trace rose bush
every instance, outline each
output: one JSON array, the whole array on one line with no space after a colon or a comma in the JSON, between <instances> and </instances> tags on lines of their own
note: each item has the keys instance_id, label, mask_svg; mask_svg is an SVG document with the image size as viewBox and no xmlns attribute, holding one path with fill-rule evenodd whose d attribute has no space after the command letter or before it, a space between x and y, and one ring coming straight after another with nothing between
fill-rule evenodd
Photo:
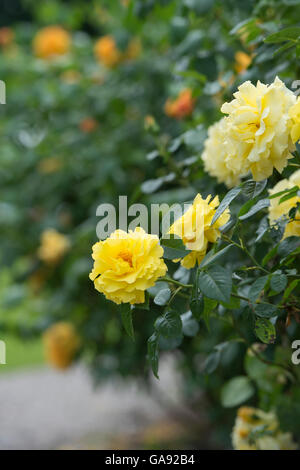
<instances>
[{"instance_id":1,"label":"rose bush","mask_svg":"<svg viewBox=\"0 0 300 470\"><path fill-rule=\"evenodd\" d=\"M0 173L1 200L0 211L2 253L0 319L1 329L27 337L47 331L49 357L53 363L67 365L77 358L87 361L96 382L112 374L149 378L152 370L158 378L160 357L167 351L173 352L182 375L186 402L195 411L204 407L214 428L213 443L222 447L237 448L296 448L300 435L300 368L292 360L294 340L300 340L299 271L299 102L297 91L300 28L294 25L300 11L298 2L265 0L240 2L159 0L96 3L92 15L85 10L82 1L76 1L80 14L72 16L70 6L54 8L49 22L49 11L35 2L28 2L35 27L17 23L8 42L0 43L3 66L2 78L7 84L7 105L0 108L2 161ZM96 208L101 202L117 204L119 195L129 195L129 202L193 204L171 228L171 237L159 239L141 231L125 233L123 239L96 240ZM48 23L59 25L67 36L57 44L43 28ZM64 327L61 339L53 325L72 324L74 330ZM91 246L95 244L92 281L87 277L92 268Z\"/></svg>"}]
</instances>

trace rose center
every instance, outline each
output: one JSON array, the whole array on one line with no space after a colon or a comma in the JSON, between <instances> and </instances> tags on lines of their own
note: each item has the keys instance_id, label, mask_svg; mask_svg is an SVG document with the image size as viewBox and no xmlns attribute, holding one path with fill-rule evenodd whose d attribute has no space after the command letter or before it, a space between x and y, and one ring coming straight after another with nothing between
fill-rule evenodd
<instances>
[{"instance_id":1,"label":"rose center","mask_svg":"<svg viewBox=\"0 0 300 470\"><path fill-rule=\"evenodd\" d=\"M131 267L133 266L132 261L132 253L126 250L123 250L125 251L121 251L118 255L118 259L119 258L128 263Z\"/></svg>"}]
</instances>

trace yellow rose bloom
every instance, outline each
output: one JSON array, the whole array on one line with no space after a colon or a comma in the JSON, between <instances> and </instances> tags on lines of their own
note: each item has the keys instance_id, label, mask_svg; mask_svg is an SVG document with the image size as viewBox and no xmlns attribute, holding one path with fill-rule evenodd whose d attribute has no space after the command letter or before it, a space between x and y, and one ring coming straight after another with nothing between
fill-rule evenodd
<instances>
[{"instance_id":1,"label":"yellow rose bloom","mask_svg":"<svg viewBox=\"0 0 300 470\"><path fill-rule=\"evenodd\" d=\"M59 322L48 328L43 335L43 340L45 351L45 355L48 362L53 366L60 369L65 369L70 366L80 345L80 339L73 326L73 325L67 322Z\"/></svg>"},{"instance_id":2,"label":"yellow rose bloom","mask_svg":"<svg viewBox=\"0 0 300 470\"><path fill-rule=\"evenodd\" d=\"M248 67L249 67L252 61L252 57L244 52L242 51L238 51L235 55L235 70L240 74L246 71Z\"/></svg>"},{"instance_id":3,"label":"yellow rose bloom","mask_svg":"<svg viewBox=\"0 0 300 470\"><path fill-rule=\"evenodd\" d=\"M186 248L192 251L181 260L181 265L189 270L194 267L196 262L200 263L205 256L209 242L215 243L220 236L220 228L227 223L230 217L230 214L227 208L212 226L211 223L219 203L219 199L217 195L212 201L210 195L204 200L199 193L195 198L191 206L170 228L169 233L176 235L181 238Z\"/></svg>"},{"instance_id":4,"label":"yellow rose bloom","mask_svg":"<svg viewBox=\"0 0 300 470\"><path fill-rule=\"evenodd\" d=\"M69 51L71 42L70 36L68 32L59 26L49 26L40 30L36 35L34 39L33 44L34 51L36 56L46 59L65 54Z\"/></svg>"},{"instance_id":5,"label":"yellow rose bloom","mask_svg":"<svg viewBox=\"0 0 300 470\"><path fill-rule=\"evenodd\" d=\"M267 413L257 408L245 407L241 407L238 411L236 421L233 429L232 436L233 448L236 450L293 450L297 449L297 445L294 442L291 434L281 432L278 420L275 414L272 412ZM258 432L257 436L255 435L255 431L259 431L263 428L266 433L265 435Z\"/></svg>"},{"instance_id":6,"label":"yellow rose bloom","mask_svg":"<svg viewBox=\"0 0 300 470\"><path fill-rule=\"evenodd\" d=\"M288 89L281 80L277 77L272 85L265 85L258 81L255 87L249 80L242 84L234 95L234 99L229 103L224 103L221 109L223 113L227 114L226 121L227 132L224 144L226 148L226 165L234 174L244 176L251 170L254 180L260 181L272 175L274 167L281 173L288 161L294 148L290 135L292 121L289 115L289 111L296 101L295 95Z\"/></svg>"},{"instance_id":7,"label":"yellow rose bloom","mask_svg":"<svg viewBox=\"0 0 300 470\"><path fill-rule=\"evenodd\" d=\"M113 37L109 35L104 36L97 41L94 47L94 53L97 59L102 63L108 67L113 67L120 63L122 59L122 53L118 49L115 41Z\"/></svg>"},{"instance_id":8,"label":"yellow rose bloom","mask_svg":"<svg viewBox=\"0 0 300 470\"><path fill-rule=\"evenodd\" d=\"M111 300L117 304L124 303L137 304L145 302L145 290L153 286L158 278L166 274L167 268L162 258L163 254L163 250L156 235L147 234L142 228L138 227L133 231L127 233L121 230L117 230L110 235L106 240L96 243L93 247L93 252L94 266L89 277L94 283L96 289L105 295L107 299Z\"/></svg>"},{"instance_id":9,"label":"yellow rose bloom","mask_svg":"<svg viewBox=\"0 0 300 470\"><path fill-rule=\"evenodd\" d=\"M43 261L48 264L56 264L70 248L70 241L65 235L61 234L54 229L48 229L43 232L41 238L41 244L38 250L38 257Z\"/></svg>"},{"instance_id":10,"label":"yellow rose bloom","mask_svg":"<svg viewBox=\"0 0 300 470\"><path fill-rule=\"evenodd\" d=\"M285 201L280 204L279 203L281 196L270 200L269 213L269 218L270 224L274 224L280 217L288 216L289 211L294 207L300 202L300 197L296 196ZM292 187L299 186L300 189L300 169L290 176L290 178L279 181L269 192L270 195L275 194L284 190L294 188ZM291 221L286 225L284 234L282 239L292 236L300 236L300 214L298 210L295 217L295 220Z\"/></svg>"},{"instance_id":11,"label":"yellow rose bloom","mask_svg":"<svg viewBox=\"0 0 300 470\"><path fill-rule=\"evenodd\" d=\"M292 123L291 136L293 142L296 143L300 138L300 98L298 98L295 104L290 108L289 115L292 119Z\"/></svg>"},{"instance_id":12,"label":"yellow rose bloom","mask_svg":"<svg viewBox=\"0 0 300 470\"><path fill-rule=\"evenodd\" d=\"M211 126L208 131L208 137L204 144L204 151L202 155L205 170L212 176L217 178L220 183L224 183L230 188L240 183L240 175L233 172L226 164L226 150L224 144L226 137L226 119L224 118Z\"/></svg>"}]
</instances>

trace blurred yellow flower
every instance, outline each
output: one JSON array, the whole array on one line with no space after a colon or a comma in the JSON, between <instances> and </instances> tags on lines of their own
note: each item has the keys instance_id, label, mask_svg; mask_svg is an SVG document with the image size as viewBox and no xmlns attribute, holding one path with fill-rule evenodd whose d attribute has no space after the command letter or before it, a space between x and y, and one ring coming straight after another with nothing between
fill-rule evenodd
<instances>
[{"instance_id":1,"label":"blurred yellow flower","mask_svg":"<svg viewBox=\"0 0 300 470\"><path fill-rule=\"evenodd\" d=\"M195 104L195 100L192 96L192 89L186 88L179 93L178 97L174 100L169 98L165 104L164 110L166 115L173 118L178 119L182 119L188 116L193 112Z\"/></svg>"},{"instance_id":2,"label":"blurred yellow flower","mask_svg":"<svg viewBox=\"0 0 300 470\"><path fill-rule=\"evenodd\" d=\"M199 193L195 198L193 203L189 209L184 214L184 215L174 222L169 231L170 234L176 235L182 239L185 246L191 252L181 260L181 265L189 270L194 267L196 262L200 263L205 256L209 242L215 243L220 236L220 228L227 223L230 217L230 214L227 208L212 226L211 223L219 203L218 195L211 201L212 196L210 195L204 200Z\"/></svg>"},{"instance_id":3,"label":"blurred yellow flower","mask_svg":"<svg viewBox=\"0 0 300 470\"><path fill-rule=\"evenodd\" d=\"M123 303L137 304L145 302L145 290L153 286L158 278L166 274L167 268L162 258L163 254L163 250L159 243L158 236L147 234L142 228L138 227L133 231L127 233L121 230L117 230L108 238L104 241L100 241L93 246L93 252L94 266L89 277L94 282L95 288L106 296L106 298L118 304Z\"/></svg>"},{"instance_id":4,"label":"blurred yellow flower","mask_svg":"<svg viewBox=\"0 0 300 470\"><path fill-rule=\"evenodd\" d=\"M80 339L73 325L67 322L60 322L51 326L44 332L43 339L46 359L51 365L59 369L67 369L71 364L77 351L78 351L80 344Z\"/></svg>"},{"instance_id":5,"label":"blurred yellow flower","mask_svg":"<svg viewBox=\"0 0 300 470\"><path fill-rule=\"evenodd\" d=\"M202 155L205 170L212 176L217 178L219 182L224 182L228 188L232 187L240 183L240 176L227 167L226 162L226 150L224 144L226 137L226 119L224 118L208 128L208 137L204 144L204 151Z\"/></svg>"},{"instance_id":6,"label":"blurred yellow flower","mask_svg":"<svg viewBox=\"0 0 300 470\"><path fill-rule=\"evenodd\" d=\"M54 173L61 169L62 165L62 164L61 160L56 157L48 157L50 158L45 158L40 161L38 165L38 171L43 174L49 174Z\"/></svg>"},{"instance_id":7,"label":"blurred yellow flower","mask_svg":"<svg viewBox=\"0 0 300 470\"><path fill-rule=\"evenodd\" d=\"M33 44L34 51L36 56L46 59L65 54L69 51L71 43L71 39L69 33L60 26L54 26L49 26L42 29L37 33L34 39Z\"/></svg>"},{"instance_id":8,"label":"blurred yellow flower","mask_svg":"<svg viewBox=\"0 0 300 470\"><path fill-rule=\"evenodd\" d=\"M236 420L232 435L233 446L235 450L293 450L297 449L297 445L294 442L291 433L284 433L280 431L278 419L273 412L268 413L256 408L246 407L242 407L238 410Z\"/></svg>"},{"instance_id":9,"label":"blurred yellow flower","mask_svg":"<svg viewBox=\"0 0 300 470\"><path fill-rule=\"evenodd\" d=\"M271 85L265 85L258 81L255 87L249 80L242 84L234 95L235 99L228 103L223 104L221 109L223 113L228 114L226 118L226 139L224 143L226 147L226 167L237 175L244 176L251 170L254 180L260 181L272 175L274 167L281 173L288 161L294 148L290 135L292 122L289 114L289 110L296 100L295 95L287 89L283 82L277 77Z\"/></svg>"},{"instance_id":10,"label":"blurred yellow flower","mask_svg":"<svg viewBox=\"0 0 300 470\"><path fill-rule=\"evenodd\" d=\"M300 98L297 98L297 100L295 104L290 108L289 114L292 119L292 123L291 136L293 142L296 143L300 138Z\"/></svg>"},{"instance_id":11,"label":"blurred yellow flower","mask_svg":"<svg viewBox=\"0 0 300 470\"><path fill-rule=\"evenodd\" d=\"M246 53L242 51L238 51L235 55L235 68L236 72L240 74L246 71L247 69L250 65L252 61L252 57Z\"/></svg>"},{"instance_id":12,"label":"blurred yellow flower","mask_svg":"<svg viewBox=\"0 0 300 470\"><path fill-rule=\"evenodd\" d=\"M104 36L97 41L94 47L94 52L97 59L101 62L108 67L113 67L120 63L122 59L122 53L118 49L115 41L113 37L109 35Z\"/></svg>"},{"instance_id":13,"label":"blurred yellow flower","mask_svg":"<svg viewBox=\"0 0 300 470\"><path fill-rule=\"evenodd\" d=\"M64 255L70 248L70 241L65 235L61 234L54 229L47 229L42 233L41 240L41 244L38 250L38 257L43 261L48 264L57 264Z\"/></svg>"},{"instance_id":14,"label":"blurred yellow flower","mask_svg":"<svg viewBox=\"0 0 300 470\"><path fill-rule=\"evenodd\" d=\"M14 32L11 28L7 27L1 27L0 30L0 46L2 47L6 47L10 45L13 42L14 38Z\"/></svg>"},{"instance_id":15,"label":"blurred yellow flower","mask_svg":"<svg viewBox=\"0 0 300 470\"><path fill-rule=\"evenodd\" d=\"M296 196L285 201L280 204L279 203L281 196L270 200L269 213L269 220L272 225L281 217L288 216L289 212L292 208L297 206L298 203L300 203L300 197ZM290 178L279 181L271 190L269 190L270 195L298 186L300 190L300 169L290 176ZM300 212L296 211L295 220L291 221L286 225L284 234L282 239L292 236L300 236Z\"/></svg>"}]
</instances>

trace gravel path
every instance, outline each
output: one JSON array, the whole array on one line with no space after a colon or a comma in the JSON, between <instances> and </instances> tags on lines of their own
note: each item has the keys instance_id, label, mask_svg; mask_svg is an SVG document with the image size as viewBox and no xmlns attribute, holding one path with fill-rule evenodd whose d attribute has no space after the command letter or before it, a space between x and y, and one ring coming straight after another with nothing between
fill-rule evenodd
<instances>
[{"instance_id":1,"label":"gravel path","mask_svg":"<svg viewBox=\"0 0 300 470\"><path fill-rule=\"evenodd\" d=\"M52 449L66 446L91 433L99 433L106 435L135 432L163 416L165 411L142 389L134 382L126 383L116 380L94 389L88 373L83 366L77 366L63 373L47 369L42 369L9 373L0 376L0 421L1 425L0 440L0 449ZM170 390L178 390L168 363L164 365L167 373L162 373L163 380L158 386Z\"/></svg>"}]
</instances>

